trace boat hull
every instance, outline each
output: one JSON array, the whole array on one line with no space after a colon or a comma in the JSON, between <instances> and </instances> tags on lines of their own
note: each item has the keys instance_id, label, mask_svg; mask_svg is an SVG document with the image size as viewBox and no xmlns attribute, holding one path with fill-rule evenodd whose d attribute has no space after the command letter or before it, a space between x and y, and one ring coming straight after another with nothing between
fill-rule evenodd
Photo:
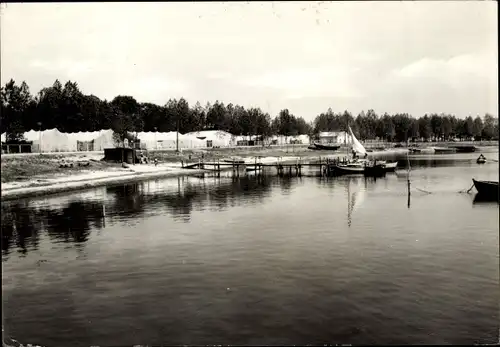
<instances>
[{"instance_id":1,"label":"boat hull","mask_svg":"<svg viewBox=\"0 0 500 347\"><path fill-rule=\"evenodd\" d=\"M498 191L499 187L498 182L488 181L478 181L474 179L473 178L473 182L476 189L480 198L498 200Z\"/></svg>"},{"instance_id":2,"label":"boat hull","mask_svg":"<svg viewBox=\"0 0 500 347\"><path fill-rule=\"evenodd\" d=\"M328 150L335 151L337 150L342 146L338 145L324 145L316 143L315 143L312 145L316 148L313 149L322 150Z\"/></svg>"},{"instance_id":3,"label":"boat hull","mask_svg":"<svg viewBox=\"0 0 500 347\"><path fill-rule=\"evenodd\" d=\"M386 172L385 164L379 164L375 165L365 166L364 174L365 176L376 177L384 176Z\"/></svg>"},{"instance_id":4,"label":"boat hull","mask_svg":"<svg viewBox=\"0 0 500 347\"><path fill-rule=\"evenodd\" d=\"M384 170L387 172L394 172L396 168L398 163L397 162L393 162L391 163L386 163L384 166Z\"/></svg>"},{"instance_id":5,"label":"boat hull","mask_svg":"<svg viewBox=\"0 0 500 347\"><path fill-rule=\"evenodd\" d=\"M455 146L452 148L455 148L457 153L472 153L476 151L476 147L474 146Z\"/></svg>"},{"instance_id":6,"label":"boat hull","mask_svg":"<svg viewBox=\"0 0 500 347\"><path fill-rule=\"evenodd\" d=\"M221 160L222 162L236 164L244 164L245 162L244 160L238 159L225 159Z\"/></svg>"},{"instance_id":7,"label":"boat hull","mask_svg":"<svg viewBox=\"0 0 500 347\"><path fill-rule=\"evenodd\" d=\"M364 174L365 170L365 167L361 166L338 165L333 165L335 166L330 167L330 172L334 175L341 175L360 174Z\"/></svg>"},{"instance_id":8,"label":"boat hull","mask_svg":"<svg viewBox=\"0 0 500 347\"><path fill-rule=\"evenodd\" d=\"M443 148L435 147L434 150L435 153L438 154L448 154L455 153L458 151L454 148Z\"/></svg>"}]
</instances>

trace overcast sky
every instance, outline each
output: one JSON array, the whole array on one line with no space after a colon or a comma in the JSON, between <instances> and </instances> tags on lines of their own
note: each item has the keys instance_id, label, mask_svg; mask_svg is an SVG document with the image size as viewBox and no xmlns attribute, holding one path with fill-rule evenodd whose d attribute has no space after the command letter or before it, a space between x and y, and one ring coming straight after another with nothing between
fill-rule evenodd
<instances>
[{"instance_id":1,"label":"overcast sky","mask_svg":"<svg viewBox=\"0 0 500 347\"><path fill-rule=\"evenodd\" d=\"M372 108L379 113L407 112L417 117L430 112L447 112L462 117L489 112L498 115L497 1L434 1L356 2L144 3L86 3L2 4L1 24L1 81L3 86L11 78L27 82L34 93L58 79L63 83L68 80L76 81L84 93L110 99L117 95L133 95L138 101L165 104L169 98L185 97L190 103L218 100L246 106L258 106L273 116L286 107L294 114L310 120L330 107L336 112L348 110L354 114Z\"/></svg>"}]
</instances>

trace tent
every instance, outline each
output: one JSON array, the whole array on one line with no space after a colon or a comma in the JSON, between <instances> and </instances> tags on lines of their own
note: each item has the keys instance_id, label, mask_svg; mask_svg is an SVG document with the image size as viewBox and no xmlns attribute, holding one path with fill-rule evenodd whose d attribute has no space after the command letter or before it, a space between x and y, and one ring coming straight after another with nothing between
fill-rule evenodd
<instances>
[{"instance_id":1,"label":"tent","mask_svg":"<svg viewBox=\"0 0 500 347\"><path fill-rule=\"evenodd\" d=\"M40 133L40 132L32 130L24 134L25 139L33 142L33 152L40 151L40 147L42 152L68 152L74 150L74 148L68 135L60 132L58 129L54 128L54 129L45 130Z\"/></svg>"},{"instance_id":2,"label":"tent","mask_svg":"<svg viewBox=\"0 0 500 347\"><path fill-rule=\"evenodd\" d=\"M206 131L193 132L186 134L191 137L195 137L200 140L205 141L206 144L205 147L228 147L236 145L236 137L230 133L224 131L216 130L204 130Z\"/></svg>"},{"instance_id":3,"label":"tent","mask_svg":"<svg viewBox=\"0 0 500 347\"><path fill-rule=\"evenodd\" d=\"M106 148L114 148L118 145L114 137L114 133L112 129L109 129L105 130L101 130L98 132L98 136L93 139L93 150L96 151L102 151Z\"/></svg>"},{"instance_id":4,"label":"tent","mask_svg":"<svg viewBox=\"0 0 500 347\"><path fill-rule=\"evenodd\" d=\"M1 136L1 142L6 142L6 133L2 133Z\"/></svg>"}]
</instances>

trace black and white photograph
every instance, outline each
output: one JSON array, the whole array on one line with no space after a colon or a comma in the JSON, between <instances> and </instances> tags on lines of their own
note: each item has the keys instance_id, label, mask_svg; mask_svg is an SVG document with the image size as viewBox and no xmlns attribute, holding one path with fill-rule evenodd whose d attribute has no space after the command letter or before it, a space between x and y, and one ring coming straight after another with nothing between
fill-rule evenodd
<instances>
[{"instance_id":1,"label":"black and white photograph","mask_svg":"<svg viewBox=\"0 0 500 347\"><path fill-rule=\"evenodd\" d=\"M498 3L494 1L440 1L44 2L5 2L0 4L2 319L2 347L214 346L374 345L498 345L500 341L498 58Z\"/></svg>"}]
</instances>

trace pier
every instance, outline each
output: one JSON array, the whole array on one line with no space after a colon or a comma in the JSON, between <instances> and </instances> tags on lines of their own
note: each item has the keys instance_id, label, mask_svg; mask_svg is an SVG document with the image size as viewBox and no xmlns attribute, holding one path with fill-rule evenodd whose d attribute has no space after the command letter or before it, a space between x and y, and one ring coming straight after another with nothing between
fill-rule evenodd
<instances>
[{"instance_id":1,"label":"pier","mask_svg":"<svg viewBox=\"0 0 500 347\"><path fill-rule=\"evenodd\" d=\"M228 161L211 161L209 162L201 161L194 163L187 163L181 162L183 169L199 169L219 173L224 170L227 171L231 168L234 174L238 176L241 170L250 171L255 171L259 172L267 168L276 168L277 174L281 176L287 173L290 175L302 176L302 168L317 168L321 176L326 175L332 175L334 165L342 160L323 158L320 157L317 161L308 162L304 162L300 159L295 162L283 162L278 159L275 163L263 163L256 160L254 163L244 163L236 161L232 162Z\"/></svg>"}]
</instances>

